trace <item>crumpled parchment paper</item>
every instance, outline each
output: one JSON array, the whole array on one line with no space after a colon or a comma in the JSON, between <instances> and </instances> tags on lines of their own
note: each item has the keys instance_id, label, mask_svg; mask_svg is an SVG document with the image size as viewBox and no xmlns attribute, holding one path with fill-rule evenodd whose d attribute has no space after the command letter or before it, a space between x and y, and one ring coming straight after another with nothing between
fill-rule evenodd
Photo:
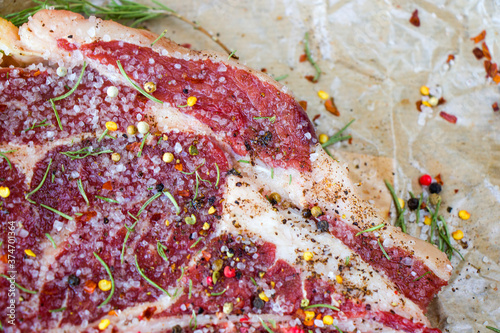
<instances>
[{"instance_id":1,"label":"crumpled parchment paper","mask_svg":"<svg viewBox=\"0 0 500 333\"><path fill-rule=\"evenodd\" d=\"M499 87L485 78L483 60L477 60L471 52L476 45L470 39L486 29L486 41L494 62L500 61L498 35L500 31L500 1L484 0L429 1L375 0L256 0L250 1L228 0L158 0L214 33L250 67L264 69L273 76L289 75L282 83L286 84L299 100L307 100L310 118L321 115L316 121L318 133L333 134L351 119L357 119L347 132L353 135L352 143L336 144L331 151L338 160L348 162L352 177L361 184L360 193L387 216L391 200L383 182L387 178L393 183L399 196L408 200L408 190L418 195L422 191L417 179L421 174L440 175L444 183L441 194L443 201L441 212L452 230L462 229L466 235L461 242L452 241L465 257L464 262L456 255L452 260L455 269L449 284L434 301L428 313L431 321L445 332L490 332L485 325L500 327L500 139L500 112L492 111L492 104L500 101ZM168 28L167 37L179 43L190 43L193 49L210 49L222 51L214 42L188 25L171 16L146 23L145 27L159 33ZM422 84L435 89L448 101L428 114L418 112L414 103L422 98L418 90ZM304 51L304 35L307 30L310 36L311 51L323 72L319 82L314 85L303 77L315 73L309 62L298 62ZM333 96L340 113L339 117L329 114L317 94L321 89ZM457 124L452 124L439 117L440 110L458 117ZM409 19L416 8L419 14L421 27L411 26ZM471 218L466 221L458 219L458 211L463 209L471 213ZM418 237L421 232L411 223L408 232ZM447 64L449 54L454 55L455 60ZM8 2L0 0L0 10Z\"/></svg>"}]
</instances>

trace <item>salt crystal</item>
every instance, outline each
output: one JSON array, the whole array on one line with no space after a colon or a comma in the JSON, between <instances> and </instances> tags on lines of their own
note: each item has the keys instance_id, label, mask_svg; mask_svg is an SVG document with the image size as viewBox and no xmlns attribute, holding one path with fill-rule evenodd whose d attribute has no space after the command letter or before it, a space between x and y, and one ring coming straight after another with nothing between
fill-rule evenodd
<instances>
[{"instance_id":1,"label":"salt crystal","mask_svg":"<svg viewBox=\"0 0 500 333\"><path fill-rule=\"evenodd\" d=\"M179 142L176 142L175 147L174 145L174 150L176 154L178 154L182 151L182 147Z\"/></svg>"}]
</instances>

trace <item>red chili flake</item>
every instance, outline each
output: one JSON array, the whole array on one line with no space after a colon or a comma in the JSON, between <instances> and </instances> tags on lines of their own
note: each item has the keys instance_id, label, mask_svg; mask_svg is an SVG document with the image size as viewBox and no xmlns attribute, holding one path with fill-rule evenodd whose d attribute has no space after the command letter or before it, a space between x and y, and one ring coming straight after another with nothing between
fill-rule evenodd
<instances>
[{"instance_id":1,"label":"red chili flake","mask_svg":"<svg viewBox=\"0 0 500 333\"><path fill-rule=\"evenodd\" d=\"M492 108L494 112L495 112L499 111L499 107L497 102L496 102L492 104Z\"/></svg>"},{"instance_id":2,"label":"red chili flake","mask_svg":"<svg viewBox=\"0 0 500 333\"><path fill-rule=\"evenodd\" d=\"M38 70L32 75L35 77L39 76L41 74L40 70Z\"/></svg>"},{"instance_id":3,"label":"red chili flake","mask_svg":"<svg viewBox=\"0 0 500 333\"><path fill-rule=\"evenodd\" d=\"M83 288L87 293L92 294L95 290L97 286L97 283L91 280L87 280L85 283Z\"/></svg>"},{"instance_id":4,"label":"red chili flake","mask_svg":"<svg viewBox=\"0 0 500 333\"><path fill-rule=\"evenodd\" d=\"M307 60L307 56L306 54L302 54L299 58L299 62L305 62Z\"/></svg>"},{"instance_id":5,"label":"red chili flake","mask_svg":"<svg viewBox=\"0 0 500 333\"><path fill-rule=\"evenodd\" d=\"M111 181L107 181L107 182L103 184L102 189L108 190L112 190L113 188Z\"/></svg>"},{"instance_id":6,"label":"red chili flake","mask_svg":"<svg viewBox=\"0 0 500 333\"><path fill-rule=\"evenodd\" d=\"M300 101L298 102L300 106L305 110L303 111L307 111L307 107L308 105L307 101Z\"/></svg>"},{"instance_id":7,"label":"red chili flake","mask_svg":"<svg viewBox=\"0 0 500 333\"><path fill-rule=\"evenodd\" d=\"M180 190L176 193L179 193L177 194L183 197L188 197L190 196L190 192L187 190Z\"/></svg>"},{"instance_id":8,"label":"red chili flake","mask_svg":"<svg viewBox=\"0 0 500 333\"><path fill-rule=\"evenodd\" d=\"M498 73L493 77L493 81L498 84L500 83L500 75Z\"/></svg>"},{"instance_id":9,"label":"red chili flake","mask_svg":"<svg viewBox=\"0 0 500 333\"><path fill-rule=\"evenodd\" d=\"M288 333L304 333L304 330L303 330L296 326L292 327L288 330Z\"/></svg>"},{"instance_id":10,"label":"red chili flake","mask_svg":"<svg viewBox=\"0 0 500 333\"><path fill-rule=\"evenodd\" d=\"M324 104L326 110L330 112L331 113L336 116L340 116L340 114L334 102L334 101L333 97L330 97L330 99L326 100Z\"/></svg>"},{"instance_id":11,"label":"red chili flake","mask_svg":"<svg viewBox=\"0 0 500 333\"><path fill-rule=\"evenodd\" d=\"M441 111L439 115L444 119L447 121L451 123L456 124L457 120L457 117L453 115L451 115L443 111Z\"/></svg>"},{"instance_id":12,"label":"red chili flake","mask_svg":"<svg viewBox=\"0 0 500 333\"><path fill-rule=\"evenodd\" d=\"M423 111L421 110L422 102L421 100L420 100L419 99L416 103L416 107L419 112Z\"/></svg>"},{"instance_id":13,"label":"red chili flake","mask_svg":"<svg viewBox=\"0 0 500 333\"><path fill-rule=\"evenodd\" d=\"M126 145L126 150L132 152L138 152L140 148L140 144L141 144L140 142L137 142L133 143Z\"/></svg>"},{"instance_id":14,"label":"red chili flake","mask_svg":"<svg viewBox=\"0 0 500 333\"><path fill-rule=\"evenodd\" d=\"M211 286L213 284L213 280L212 277L208 276L206 278L206 282L208 286Z\"/></svg>"},{"instance_id":15,"label":"red chili flake","mask_svg":"<svg viewBox=\"0 0 500 333\"><path fill-rule=\"evenodd\" d=\"M436 182L442 186L443 185L445 184L443 182L440 174L439 174L436 176L435 177Z\"/></svg>"},{"instance_id":16,"label":"red chili flake","mask_svg":"<svg viewBox=\"0 0 500 333\"><path fill-rule=\"evenodd\" d=\"M322 115L318 114L314 116L312 120L315 121L321 117L321 116Z\"/></svg>"},{"instance_id":17,"label":"red chili flake","mask_svg":"<svg viewBox=\"0 0 500 333\"><path fill-rule=\"evenodd\" d=\"M420 209L424 209L425 211L426 207L427 207L425 202L422 202L420 208Z\"/></svg>"},{"instance_id":18,"label":"red chili flake","mask_svg":"<svg viewBox=\"0 0 500 333\"><path fill-rule=\"evenodd\" d=\"M449 63L454 60L455 60L455 56L452 54L450 54L450 56L449 54L446 62Z\"/></svg>"},{"instance_id":19,"label":"red chili flake","mask_svg":"<svg viewBox=\"0 0 500 333\"><path fill-rule=\"evenodd\" d=\"M474 51L472 51L477 60L479 60L483 58L484 57L484 53L483 52L480 48L477 47L472 50Z\"/></svg>"},{"instance_id":20,"label":"red chili flake","mask_svg":"<svg viewBox=\"0 0 500 333\"><path fill-rule=\"evenodd\" d=\"M348 144L352 144L353 139L352 136L348 139Z\"/></svg>"},{"instance_id":21,"label":"red chili flake","mask_svg":"<svg viewBox=\"0 0 500 333\"><path fill-rule=\"evenodd\" d=\"M262 67L261 72L266 73L267 73L267 69L265 68L263 68Z\"/></svg>"},{"instance_id":22,"label":"red chili flake","mask_svg":"<svg viewBox=\"0 0 500 333\"><path fill-rule=\"evenodd\" d=\"M191 49L192 45L188 43L181 44L182 47L189 49Z\"/></svg>"},{"instance_id":23,"label":"red chili flake","mask_svg":"<svg viewBox=\"0 0 500 333\"><path fill-rule=\"evenodd\" d=\"M306 75L305 78L309 81L313 83L314 83L318 82L314 80L314 76L312 75Z\"/></svg>"},{"instance_id":24,"label":"red chili flake","mask_svg":"<svg viewBox=\"0 0 500 333\"><path fill-rule=\"evenodd\" d=\"M7 264L8 262L8 258L7 254L5 254L0 257L0 261L1 261Z\"/></svg>"},{"instance_id":25,"label":"red chili flake","mask_svg":"<svg viewBox=\"0 0 500 333\"><path fill-rule=\"evenodd\" d=\"M77 221L82 222L89 222L93 217L97 216L97 213L94 211L91 211L87 212L83 212L81 216L77 216L75 217Z\"/></svg>"},{"instance_id":26,"label":"red chili flake","mask_svg":"<svg viewBox=\"0 0 500 333\"><path fill-rule=\"evenodd\" d=\"M249 316L248 318L245 314L239 321L241 322L245 322L249 321Z\"/></svg>"},{"instance_id":27,"label":"red chili flake","mask_svg":"<svg viewBox=\"0 0 500 333\"><path fill-rule=\"evenodd\" d=\"M438 101L438 104L436 105L441 105L446 103L446 100L442 97L440 97Z\"/></svg>"},{"instance_id":28,"label":"red chili flake","mask_svg":"<svg viewBox=\"0 0 500 333\"><path fill-rule=\"evenodd\" d=\"M229 266L226 266L224 269L224 273L225 277L230 278L235 277L235 273L236 273L235 269Z\"/></svg>"},{"instance_id":29,"label":"red chili flake","mask_svg":"<svg viewBox=\"0 0 500 333\"><path fill-rule=\"evenodd\" d=\"M182 171L183 169L183 168L182 164L179 163L175 165L175 169L179 171Z\"/></svg>"},{"instance_id":30,"label":"red chili flake","mask_svg":"<svg viewBox=\"0 0 500 333\"><path fill-rule=\"evenodd\" d=\"M204 251L202 251L202 255L205 260L208 261L210 260L211 256L212 255L208 252Z\"/></svg>"},{"instance_id":31,"label":"red chili flake","mask_svg":"<svg viewBox=\"0 0 500 333\"><path fill-rule=\"evenodd\" d=\"M418 10L416 9L412 14L412 15L409 21L411 24L417 27L421 26L420 25L420 21L418 15Z\"/></svg>"},{"instance_id":32,"label":"red chili flake","mask_svg":"<svg viewBox=\"0 0 500 333\"><path fill-rule=\"evenodd\" d=\"M454 192L454 193L458 193L459 191L459 189L455 189Z\"/></svg>"},{"instance_id":33,"label":"red chili flake","mask_svg":"<svg viewBox=\"0 0 500 333\"><path fill-rule=\"evenodd\" d=\"M486 44L486 43L483 42L482 45L482 53L484 54L485 58L491 61L492 58L489 50Z\"/></svg>"},{"instance_id":34,"label":"red chili flake","mask_svg":"<svg viewBox=\"0 0 500 333\"><path fill-rule=\"evenodd\" d=\"M487 76L494 78L498 72L498 69L497 64L493 63L492 64L489 60L485 60L484 63L484 65Z\"/></svg>"},{"instance_id":35,"label":"red chili flake","mask_svg":"<svg viewBox=\"0 0 500 333\"><path fill-rule=\"evenodd\" d=\"M475 37L471 38L470 39L475 42L473 43L478 43L485 39L486 33L486 32L484 29L480 34Z\"/></svg>"}]
</instances>

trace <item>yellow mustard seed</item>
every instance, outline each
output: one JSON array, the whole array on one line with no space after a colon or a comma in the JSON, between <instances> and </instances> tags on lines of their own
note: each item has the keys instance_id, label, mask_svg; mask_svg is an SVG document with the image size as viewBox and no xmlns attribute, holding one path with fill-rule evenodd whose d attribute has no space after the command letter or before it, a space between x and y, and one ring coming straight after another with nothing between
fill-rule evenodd
<instances>
[{"instance_id":1,"label":"yellow mustard seed","mask_svg":"<svg viewBox=\"0 0 500 333\"><path fill-rule=\"evenodd\" d=\"M326 143L329 139L329 136L325 134L320 134L318 140L319 138L319 142L322 144Z\"/></svg>"},{"instance_id":2,"label":"yellow mustard seed","mask_svg":"<svg viewBox=\"0 0 500 333\"><path fill-rule=\"evenodd\" d=\"M336 275L336 279L337 283L341 284L343 283L343 279L340 275Z\"/></svg>"},{"instance_id":3,"label":"yellow mustard seed","mask_svg":"<svg viewBox=\"0 0 500 333\"><path fill-rule=\"evenodd\" d=\"M430 91L428 87L424 85L420 87L420 91L421 95L428 96L430 93Z\"/></svg>"},{"instance_id":4,"label":"yellow mustard seed","mask_svg":"<svg viewBox=\"0 0 500 333\"><path fill-rule=\"evenodd\" d=\"M427 101L422 101L422 104L428 107L432 107L430 103Z\"/></svg>"},{"instance_id":5,"label":"yellow mustard seed","mask_svg":"<svg viewBox=\"0 0 500 333\"><path fill-rule=\"evenodd\" d=\"M203 230L209 230L210 228L210 224L207 222L205 222L202 227Z\"/></svg>"},{"instance_id":6,"label":"yellow mustard seed","mask_svg":"<svg viewBox=\"0 0 500 333\"><path fill-rule=\"evenodd\" d=\"M432 221L430 217L429 216L425 216L424 220L424 224L427 225L431 225L431 221Z\"/></svg>"},{"instance_id":7,"label":"yellow mustard seed","mask_svg":"<svg viewBox=\"0 0 500 333\"><path fill-rule=\"evenodd\" d=\"M333 317L329 315L327 315L323 317L323 323L326 325L332 325L333 323Z\"/></svg>"},{"instance_id":8,"label":"yellow mustard seed","mask_svg":"<svg viewBox=\"0 0 500 333\"><path fill-rule=\"evenodd\" d=\"M98 326L99 330L103 331L104 330L110 325L110 320L108 319L102 319L99 324Z\"/></svg>"},{"instance_id":9,"label":"yellow mustard seed","mask_svg":"<svg viewBox=\"0 0 500 333\"><path fill-rule=\"evenodd\" d=\"M211 206L208 211L208 215L209 213L210 215L215 213L216 211L215 207Z\"/></svg>"},{"instance_id":10,"label":"yellow mustard seed","mask_svg":"<svg viewBox=\"0 0 500 333\"><path fill-rule=\"evenodd\" d=\"M459 218L463 220L467 220L470 219L471 215L468 211L464 210L460 210L458 214Z\"/></svg>"},{"instance_id":11,"label":"yellow mustard seed","mask_svg":"<svg viewBox=\"0 0 500 333\"><path fill-rule=\"evenodd\" d=\"M311 208L311 214L315 217L320 217L318 216L322 215L322 211L320 207L319 206L315 206Z\"/></svg>"},{"instance_id":12,"label":"yellow mustard seed","mask_svg":"<svg viewBox=\"0 0 500 333\"><path fill-rule=\"evenodd\" d=\"M311 321L313 320L315 316L315 312L311 311L304 311L305 315L305 321Z\"/></svg>"},{"instance_id":13,"label":"yellow mustard seed","mask_svg":"<svg viewBox=\"0 0 500 333\"><path fill-rule=\"evenodd\" d=\"M462 230L458 230L452 233L452 237L456 240L461 240L464 236L464 234Z\"/></svg>"},{"instance_id":14,"label":"yellow mustard seed","mask_svg":"<svg viewBox=\"0 0 500 333\"><path fill-rule=\"evenodd\" d=\"M112 286L110 281L103 279L99 281L98 286L100 290L104 291L108 291L110 290Z\"/></svg>"},{"instance_id":15,"label":"yellow mustard seed","mask_svg":"<svg viewBox=\"0 0 500 333\"><path fill-rule=\"evenodd\" d=\"M115 131L118 129L118 125L115 122L111 121L107 121L105 125L106 129L108 129L110 131Z\"/></svg>"},{"instance_id":16,"label":"yellow mustard seed","mask_svg":"<svg viewBox=\"0 0 500 333\"><path fill-rule=\"evenodd\" d=\"M6 198L10 196L10 190L9 188L4 186L0 186L0 195L2 198Z\"/></svg>"},{"instance_id":17,"label":"yellow mustard seed","mask_svg":"<svg viewBox=\"0 0 500 333\"><path fill-rule=\"evenodd\" d=\"M163 154L162 158L163 162L167 163L171 163L174 159L174 155L171 153L169 152L167 152Z\"/></svg>"},{"instance_id":18,"label":"yellow mustard seed","mask_svg":"<svg viewBox=\"0 0 500 333\"><path fill-rule=\"evenodd\" d=\"M36 257L36 254L30 249L25 249L24 251L26 255L33 257Z\"/></svg>"},{"instance_id":19,"label":"yellow mustard seed","mask_svg":"<svg viewBox=\"0 0 500 333\"><path fill-rule=\"evenodd\" d=\"M329 94L326 92L322 90L319 90L321 91L317 91L319 92L317 93L320 98L324 100L328 99L329 98Z\"/></svg>"},{"instance_id":20,"label":"yellow mustard seed","mask_svg":"<svg viewBox=\"0 0 500 333\"><path fill-rule=\"evenodd\" d=\"M266 302L270 301L269 300L269 299L265 293L266 292L262 292L260 293L259 294L259 298Z\"/></svg>"},{"instance_id":21,"label":"yellow mustard seed","mask_svg":"<svg viewBox=\"0 0 500 333\"><path fill-rule=\"evenodd\" d=\"M130 135L135 135L137 132L137 128L133 125L129 125L127 128L127 134Z\"/></svg>"},{"instance_id":22,"label":"yellow mustard seed","mask_svg":"<svg viewBox=\"0 0 500 333\"><path fill-rule=\"evenodd\" d=\"M309 251L305 251L307 252L304 252L303 256L304 260L308 261L312 260L314 255L313 254L313 253Z\"/></svg>"},{"instance_id":23,"label":"yellow mustard seed","mask_svg":"<svg viewBox=\"0 0 500 333\"><path fill-rule=\"evenodd\" d=\"M402 210L405 206L405 201L403 199L399 198L398 197L398 201L401 208Z\"/></svg>"},{"instance_id":24,"label":"yellow mustard seed","mask_svg":"<svg viewBox=\"0 0 500 333\"><path fill-rule=\"evenodd\" d=\"M187 105L191 107L195 105L197 101L197 98L195 96L191 96L189 97L188 97L187 101Z\"/></svg>"},{"instance_id":25,"label":"yellow mustard seed","mask_svg":"<svg viewBox=\"0 0 500 333\"><path fill-rule=\"evenodd\" d=\"M156 84L152 82L146 82L144 85L144 89L146 92L151 94L152 93L156 91Z\"/></svg>"},{"instance_id":26,"label":"yellow mustard seed","mask_svg":"<svg viewBox=\"0 0 500 333\"><path fill-rule=\"evenodd\" d=\"M111 159L115 162L116 162L120 161L121 157L121 155L120 154L115 152L115 154L114 152L111 156Z\"/></svg>"}]
</instances>

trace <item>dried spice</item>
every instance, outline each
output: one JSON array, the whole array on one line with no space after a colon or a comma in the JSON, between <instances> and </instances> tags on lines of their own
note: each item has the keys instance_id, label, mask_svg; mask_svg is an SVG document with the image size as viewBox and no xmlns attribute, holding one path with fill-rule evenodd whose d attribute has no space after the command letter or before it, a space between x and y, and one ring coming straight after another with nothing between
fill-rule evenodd
<instances>
[{"instance_id":1,"label":"dried spice","mask_svg":"<svg viewBox=\"0 0 500 333\"><path fill-rule=\"evenodd\" d=\"M303 111L307 111L307 105L308 105L307 101L300 101L298 102L300 106L305 110Z\"/></svg>"},{"instance_id":2,"label":"dried spice","mask_svg":"<svg viewBox=\"0 0 500 333\"><path fill-rule=\"evenodd\" d=\"M492 104L492 108L494 112L498 112L499 111L499 107L497 102L496 102Z\"/></svg>"},{"instance_id":3,"label":"dried spice","mask_svg":"<svg viewBox=\"0 0 500 333\"><path fill-rule=\"evenodd\" d=\"M483 42L482 45L482 52L485 58L491 61L492 59L490 52L486 44L486 43Z\"/></svg>"},{"instance_id":4,"label":"dried spice","mask_svg":"<svg viewBox=\"0 0 500 333\"><path fill-rule=\"evenodd\" d=\"M334 98L332 97L329 98L331 99L326 100L324 104L326 110L330 112L331 113L336 116L340 116L340 114L334 102Z\"/></svg>"},{"instance_id":5,"label":"dried spice","mask_svg":"<svg viewBox=\"0 0 500 333\"><path fill-rule=\"evenodd\" d=\"M480 48L477 47L472 50L474 51L472 51L477 60L479 60L483 58L484 57L484 53L483 52Z\"/></svg>"},{"instance_id":6,"label":"dried spice","mask_svg":"<svg viewBox=\"0 0 500 333\"><path fill-rule=\"evenodd\" d=\"M420 20L418 16L418 10L416 9L412 14L412 15L409 21L411 24L417 27L421 26L420 25Z\"/></svg>"},{"instance_id":7,"label":"dried spice","mask_svg":"<svg viewBox=\"0 0 500 333\"><path fill-rule=\"evenodd\" d=\"M449 122L453 124L456 124L457 120L457 117L453 115L451 115L443 111L442 110L439 114L442 118Z\"/></svg>"},{"instance_id":8,"label":"dried spice","mask_svg":"<svg viewBox=\"0 0 500 333\"><path fill-rule=\"evenodd\" d=\"M474 43L478 43L484 40L486 35L486 31L484 29L480 34L476 36L471 38L472 41L474 41Z\"/></svg>"}]
</instances>

